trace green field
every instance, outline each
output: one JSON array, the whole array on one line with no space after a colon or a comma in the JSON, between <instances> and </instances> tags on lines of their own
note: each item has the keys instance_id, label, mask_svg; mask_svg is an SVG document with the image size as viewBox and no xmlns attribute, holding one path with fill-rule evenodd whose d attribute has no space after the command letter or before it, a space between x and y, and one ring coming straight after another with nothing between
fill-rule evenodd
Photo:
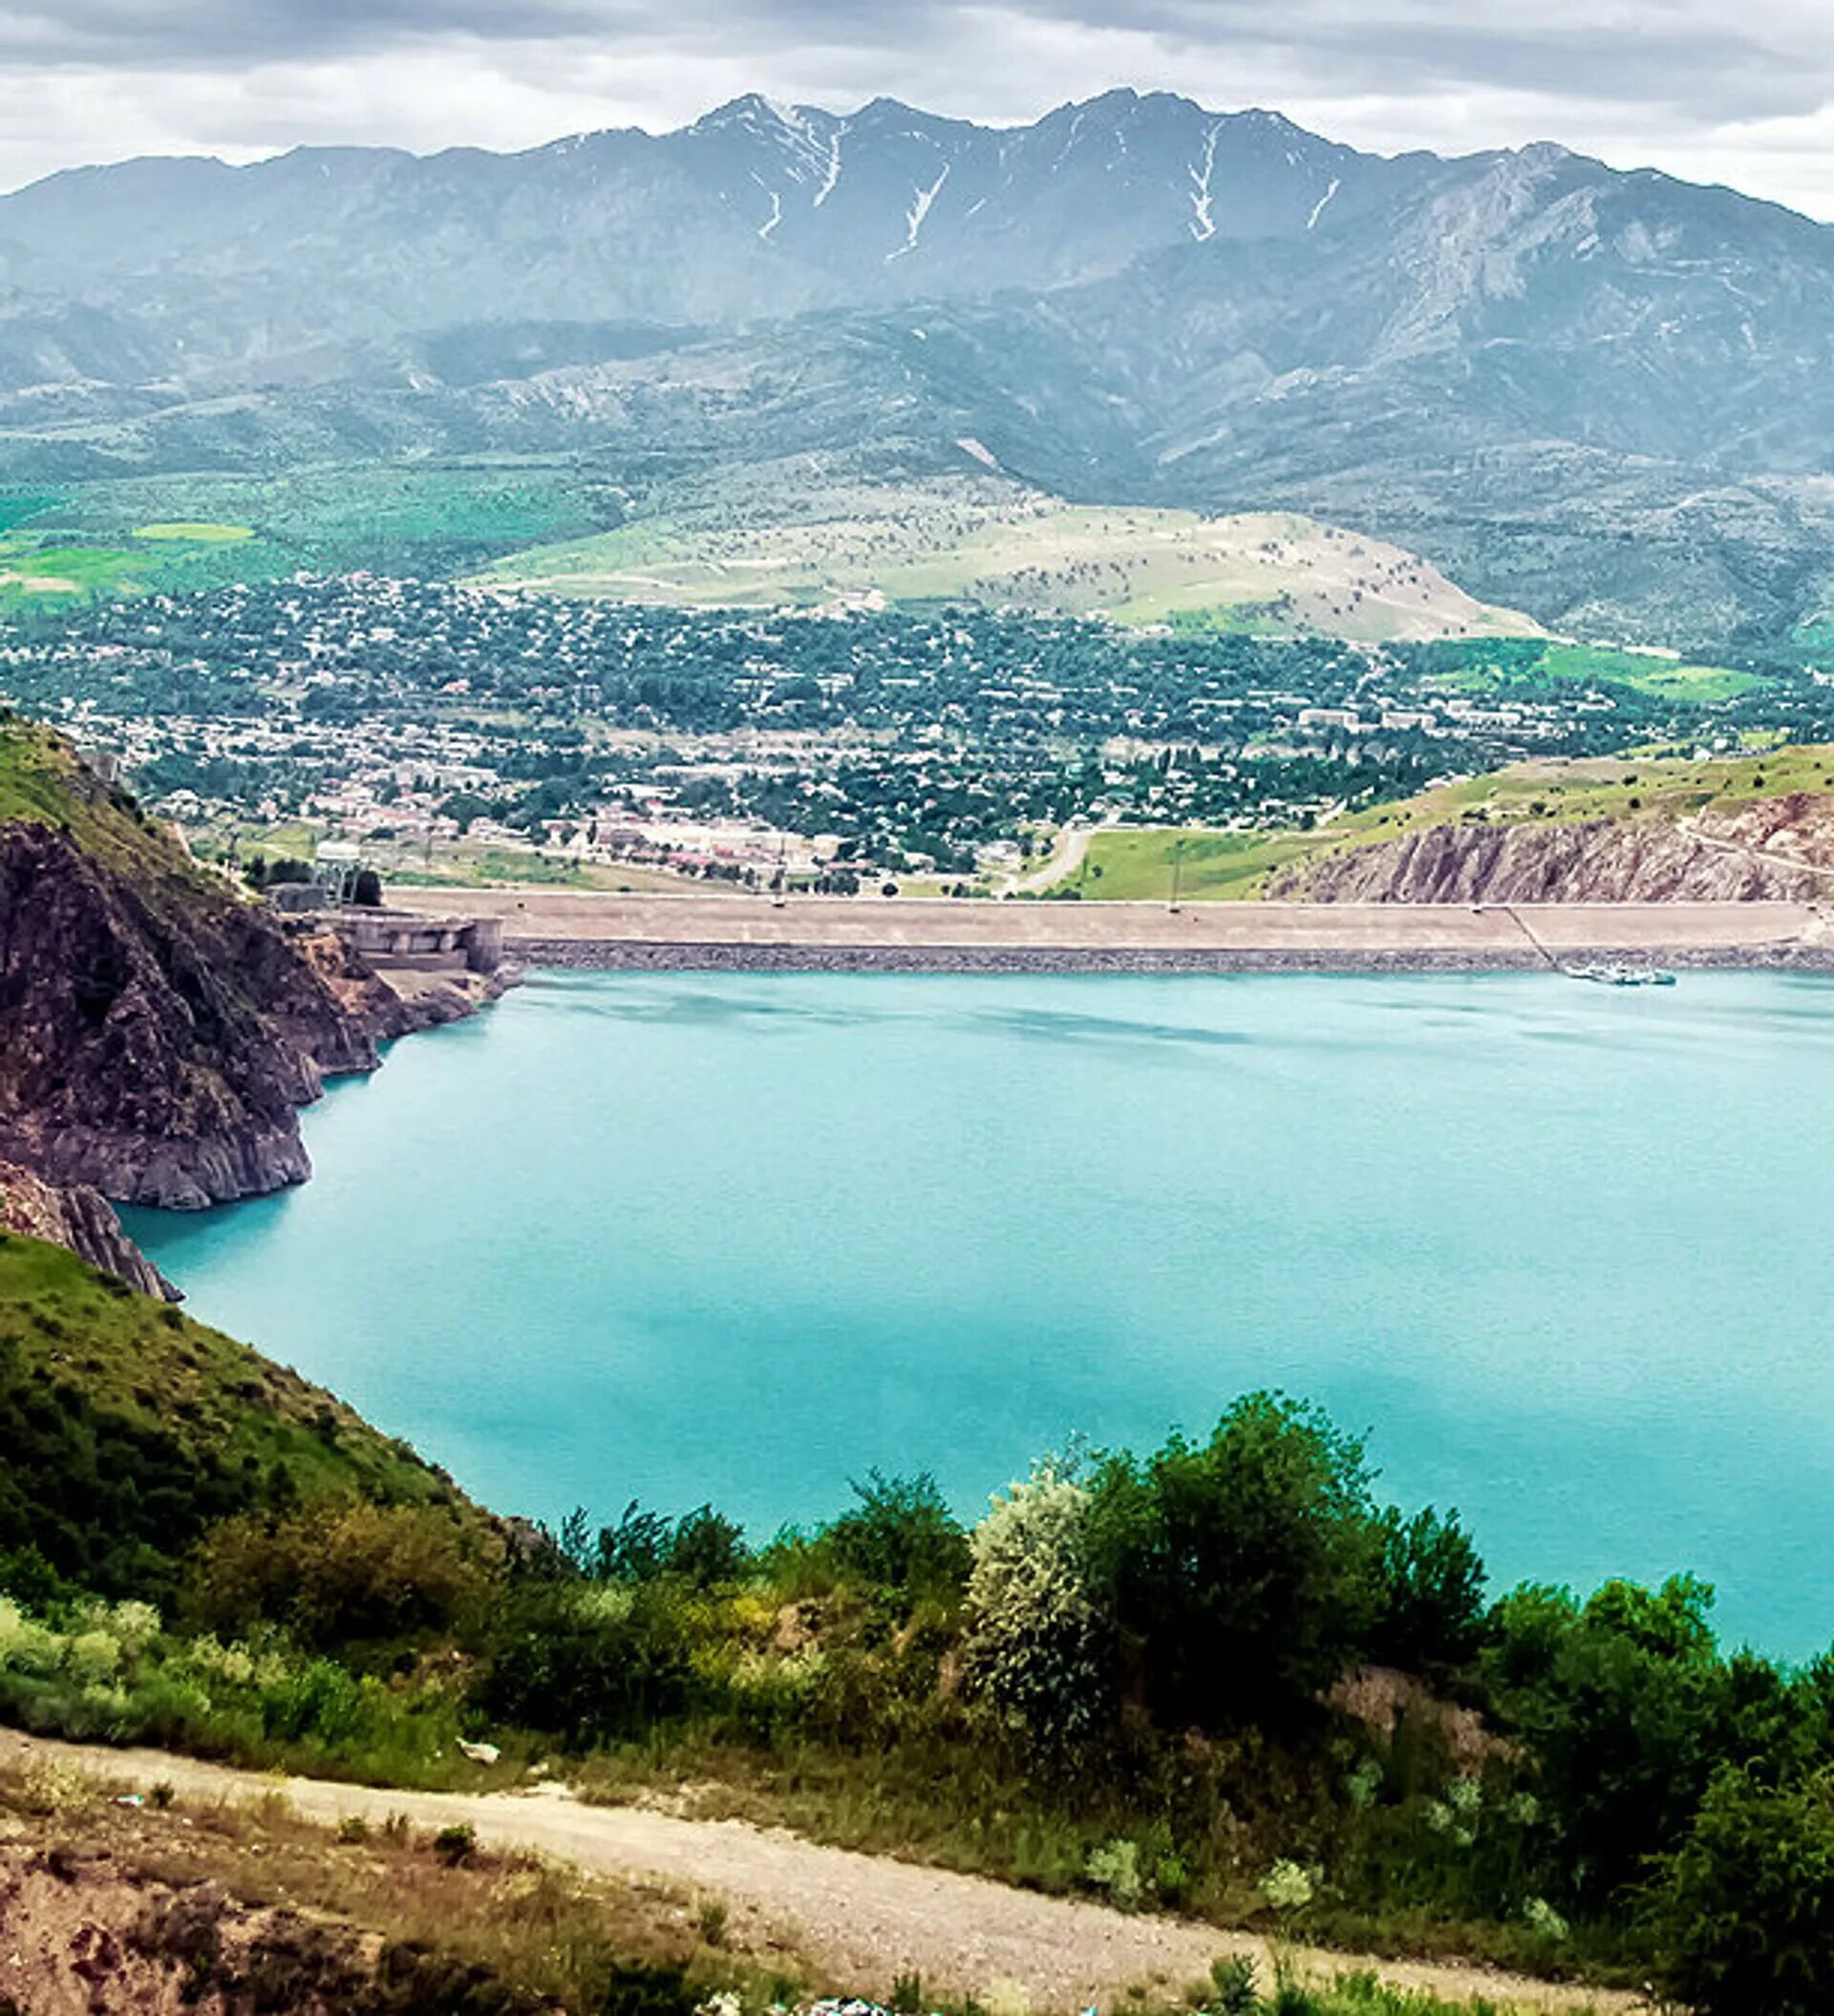
<instances>
[{"instance_id":1,"label":"green field","mask_svg":"<svg viewBox=\"0 0 1834 2016\"><path fill-rule=\"evenodd\" d=\"M1485 824L1574 823L1605 817L1669 820L1703 810L1795 794L1834 793L1834 748L1805 745L1709 761L1632 756L1523 765L1426 792L1415 797L1352 814L1315 830L1245 833L1166 829L1106 829L1091 836L1083 864L1055 886L1079 889L1085 898L1117 901L1169 900L1174 848L1179 849L1181 901L1251 901L1263 895L1267 877L1278 870L1438 826L1481 821Z\"/></svg>"},{"instance_id":2,"label":"green field","mask_svg":"<svg viewBox=\"0 0 1834 2016\"><path fill-rule=\"evenodd\" d=\"M1315 850L1316 837L1309 833L1153 829L1115 829L1093 834L1082 864L1055 886L1078 890L1087 901L1170 901L1176 850L1180 901L1215 902L1252 900L1269 873Z\"/></svg>"},{"instance_id":3,"label":"green field","mask_svg":"<svg viewBox=\"0 0 1834 2016\"><path fill-rule=\"evenodd\" d=\"M483 460L311 467L280 475L209 474L112 479L0 497L0 600L52 606L93 595L202 588L306 571L333 574L361 570L432 578L471 571L499 556L540 541L591 534L623 519L624 492L565 460Z\"/></svg>"},{"instance_id":4,"label":"green field","mask_svg":"<svg viewBox=\"0 0 1834 2016\"><path fill-rule=\"evenodd\" d=\"M1759 675L1720 667L1668 658L1658 653L1553 640L1543 642L1513 640L1468 642L1455 639L1437 646L1434 656L1443 664L1442 677L1446 687L1473 693L1499 694L1513 687L1542 688L1549 684L1616 684L1658 699L1702 706L1732 699L1765 683Z\"/></svg>"},{"instance_id":5,"label":"green field","mask_svg":"<svg viewBox=\"0 0 1834 2016\"><path fill-rule=\"evenodd\" d=\"M592 539L537 547L494 563L481 579L546 591L687 606L810 606L881 599L903 606L962 603L1059 615L1105 615L1125 625L1349 638L1367 642L1539 634L1527 618L1473 602L1429 564L1395 546L1286 512L1206 519L1189 511L1075 505L992 477L964 477L885 485L826 481L797 469L775 491L713 483L676 493L669 509Z\"/></svg>"},{"instance_id":6,"label":"green field","mask_svg":"<svg viewBox=\"0 0 1834 2016\"><path fill-rule=\"evenodd\" d=\"M191 520L144 524L135 529L134 537L143 541L201 543L227 543L254 538L252 527Z\"/></svg>"}]
</instances>

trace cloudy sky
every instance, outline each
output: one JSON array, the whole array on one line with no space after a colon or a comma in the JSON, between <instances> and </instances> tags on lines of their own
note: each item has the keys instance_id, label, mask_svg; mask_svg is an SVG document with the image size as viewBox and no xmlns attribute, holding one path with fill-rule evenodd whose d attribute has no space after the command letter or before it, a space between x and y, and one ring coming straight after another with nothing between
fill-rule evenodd
<instances>
[{"instance_id":1,"label":"cloudy sky","mask_svg":"<svg viewBox=\"0 0 1834 2016\"><path fill-rule=\"evenodd\" d=\"M1446 152L1552 138L1622 165L1654 164L1694 179L1724 180L1834 220L1834 0L0 0L0 187L73 163L148 152L208 152L242 160L304 142L385 142L423 150L462 142L510 149L589 128L634 123L663 129L751 88L845 109L881 93L958 116L1009 123L1117 84L1177 89L1218 108L1269 105L1332 137L1386 151L1423 145Z\"/></svg>"}]
</instances>

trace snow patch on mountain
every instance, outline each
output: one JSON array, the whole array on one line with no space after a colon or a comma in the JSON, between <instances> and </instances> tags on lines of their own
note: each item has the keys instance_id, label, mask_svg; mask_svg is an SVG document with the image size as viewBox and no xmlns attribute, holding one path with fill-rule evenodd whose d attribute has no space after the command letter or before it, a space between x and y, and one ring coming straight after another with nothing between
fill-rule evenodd
<instances>
[{"instance_id":1,"label":"snow patch on mountain","mask_svg":"<svg viewBox=\"0 0 1834 2016\"><path fill-rule=\"evenodd\" d=\"M1189 226L1192 237L1202 244L1215 235L1212 184L1217 139L1222 128L1222 120L1217 120L1208 127L1200 159L1191 165L1188 172L1192 184L1190 199L1194 214Z\"/></svg>"},{"instance_id":2,"label":"snow patch on mountain","mask_svg":"<svg viewBox=\"0 0 1834 2016\"><path fill-rule=\"evenodd\" d=\"M849 123L842 118L835 124L829 135L827 161L822 181L814 199L813 207L819 209L823 205L839 182L842 171L842 143Z\"/></svg>"},{"instance_id":3,"label":"snow patch on mountain","mask_svg":"<svg viewBox=\"0 0 1834 2016\"><path fill-rule=\"evenodd\" d=\"M925 221L949 175L949 164L946 163L934 182L927 187L919 186L913 192L913 202L906 216L906 238L905 244L885 256L885 263L889 264L907 255L916 248Z\"/></svg>"}]
</instances>

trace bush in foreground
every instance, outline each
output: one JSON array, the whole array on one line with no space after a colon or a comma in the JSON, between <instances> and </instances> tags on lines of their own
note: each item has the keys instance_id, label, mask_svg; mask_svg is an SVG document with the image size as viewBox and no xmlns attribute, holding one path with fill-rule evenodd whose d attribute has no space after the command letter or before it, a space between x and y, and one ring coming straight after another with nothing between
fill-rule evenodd
<instances>
[{"instance_id":1,"label":"bush in foreground","mask_svg":"<svg viewBox=\"0 0 1834 2016\"><path fill-rule=\"evenodd\" d=\"M1684 1848L1666 1859L1654 1898L1665 1980L1670 1991L1700 2016L1824 2016L1834 2005L1834 1772L1823 1772L1790 1787L1766 1786L1747 1771L1730 1770L1714 1778Z\"/></svg>"}]
</instances>

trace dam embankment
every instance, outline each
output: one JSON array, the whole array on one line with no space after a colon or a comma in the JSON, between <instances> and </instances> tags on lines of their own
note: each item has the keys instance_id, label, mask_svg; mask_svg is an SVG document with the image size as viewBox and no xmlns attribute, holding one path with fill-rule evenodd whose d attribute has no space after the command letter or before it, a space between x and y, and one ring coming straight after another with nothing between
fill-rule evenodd
<instances>
[{"instance_id":1,"label":"dam embankment","mask_svg":"<svg viewBox=\"0 0 1834 2016\"><path fill-rule=\"evenodd\" d=\"M1628 959L1682 967L1834 969L1834 913L1810 901L1521 905L1299 903L1129 903L798 898L778 905L757 896L643 895L506 888L440 891L441 907L456 914L501 921L507 956L526 966L588 970L1050 972L1310 971L1333 972L1529 970L1567 960Z\"/></svg>"}]
</instances>

